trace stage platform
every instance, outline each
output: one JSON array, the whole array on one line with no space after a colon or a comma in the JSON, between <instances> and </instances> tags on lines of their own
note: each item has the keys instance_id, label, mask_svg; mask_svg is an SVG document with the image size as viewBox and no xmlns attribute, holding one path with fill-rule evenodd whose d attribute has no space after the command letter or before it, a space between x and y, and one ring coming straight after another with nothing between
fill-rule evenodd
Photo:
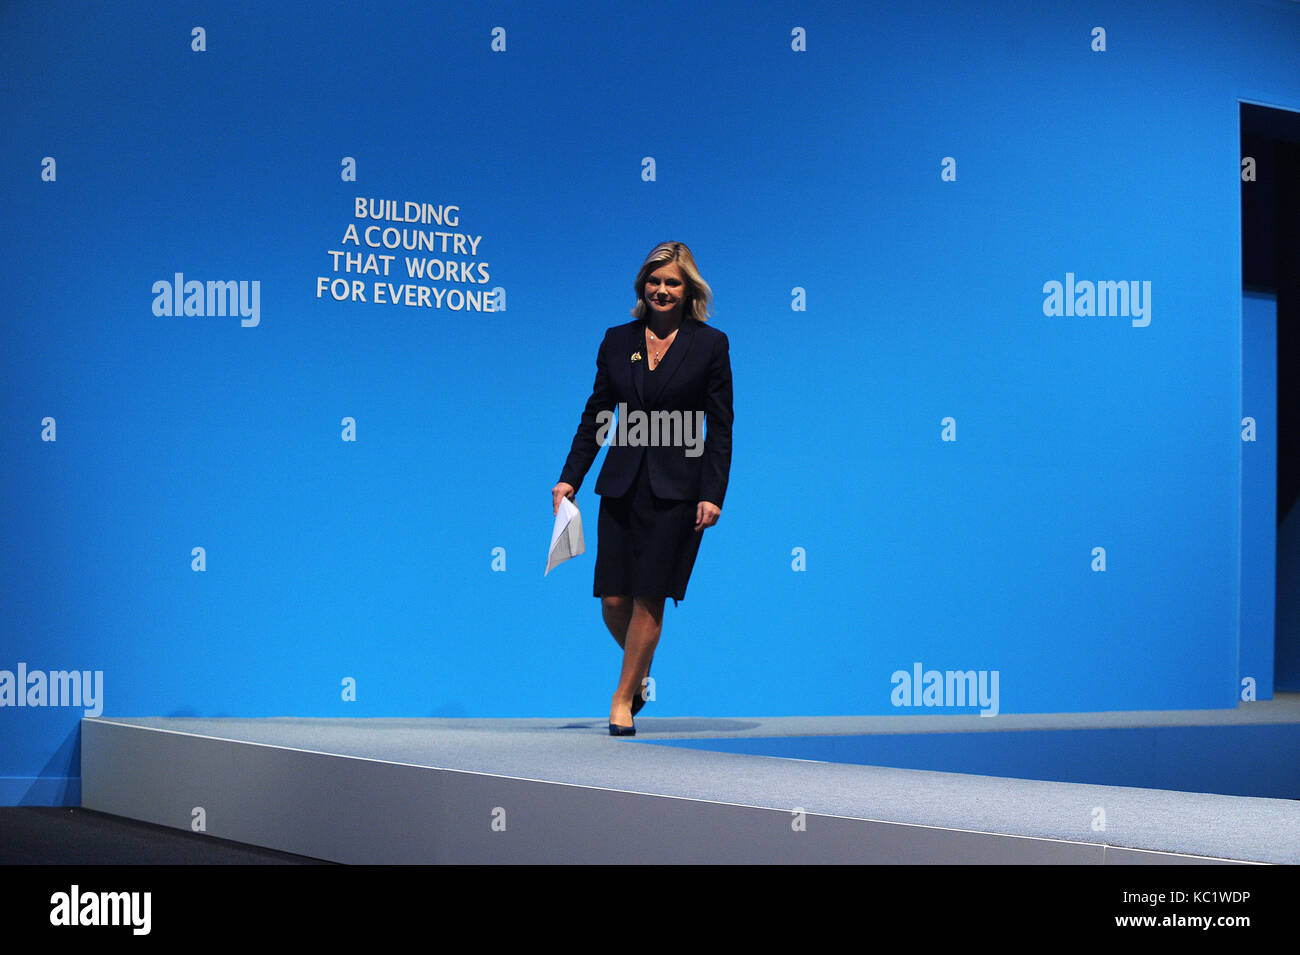
<instances>
[{"instance_id":1,"label":"stage platform","mask_svg":"<svg viewBox=\"0 0 1300 955\"><path fill-rule=\"evenodd\" d=\"M603 719L494 719L100 718L81 721L82 805L87 808L288 852L344 863L1285 863L1300 863L1300 697L1293 695L1224 711L1077 714L702 719L641 716L636 738L610 738ZM1166 787L1181 767L1201 792L1138 786L1145 766ZM905 757L914 761L961 762L962 772L876 764ZM982 754L1002 775L974 773ZM1241 795L1254 785L1270 795Z\"/></svg>"}]
</instances>

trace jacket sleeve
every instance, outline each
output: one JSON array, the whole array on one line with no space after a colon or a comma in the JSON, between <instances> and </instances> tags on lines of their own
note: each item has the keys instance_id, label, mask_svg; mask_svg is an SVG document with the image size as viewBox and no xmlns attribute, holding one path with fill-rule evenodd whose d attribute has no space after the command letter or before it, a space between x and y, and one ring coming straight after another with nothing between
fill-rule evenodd
<instances>
[{"instance_id":1,"label":"jacket sleeve","mask_svg":"<svg viewBox=\"0 0 1300 955\"><path fill-rule=\"evenodd\" d=\"M586 404L559 480L574 487L575 493L580 488L586 474L599 451L600 446L596 439L598 414L602 411L613 411L616 403L609 382L607 370L609 335L608 331L598 351L596 376L591 395Z\"/></svg>"},{"instance_id":2,"label":"jacket sleeve","mask_svg":"<svg viewBox=\"0 0 1300 955\"><path fill-rule=\"evenodd\" d=\"M710 363L706 400L706 437L700 485L699 500L711 502L721 508L728 484L732 450L733 399L732 376L729 355L729 341L724 333L719 332L721 340L715 347Z\"/></svg>"}]
</instances>

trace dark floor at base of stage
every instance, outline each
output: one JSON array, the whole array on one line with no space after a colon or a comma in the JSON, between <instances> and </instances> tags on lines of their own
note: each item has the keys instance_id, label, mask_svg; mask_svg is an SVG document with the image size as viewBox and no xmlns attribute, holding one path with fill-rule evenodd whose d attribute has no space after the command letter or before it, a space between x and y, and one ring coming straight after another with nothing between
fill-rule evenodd
<instances>
[{"instance_id":1,"label":"dark floor at base of stage","mask_svg":"<svg viewBox=\"0 0 1300 955\"><path fill-rule=\"evenodd\" d=\"M0 865L330 865L324 861L128 819L78 807L0 807Z\"/></svg>"}]
</instances>

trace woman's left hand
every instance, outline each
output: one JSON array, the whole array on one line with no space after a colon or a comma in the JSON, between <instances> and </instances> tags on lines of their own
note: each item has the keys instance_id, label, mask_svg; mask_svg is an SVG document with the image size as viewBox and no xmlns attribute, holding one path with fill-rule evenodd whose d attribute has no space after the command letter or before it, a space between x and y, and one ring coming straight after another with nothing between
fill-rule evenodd
<instances>
[{"instance_id":1,"label":"woman's left hand","mask_svg":"<svg viewBox=\"0 0 1300 955\"><path fill-rule=\"evenodd\" d=\"M720 515L720 508L711 502L705 501L700 501L697 505L697 516L696 523L694 528L697 532L716 524Z\"/></svg>"}]
</instances>

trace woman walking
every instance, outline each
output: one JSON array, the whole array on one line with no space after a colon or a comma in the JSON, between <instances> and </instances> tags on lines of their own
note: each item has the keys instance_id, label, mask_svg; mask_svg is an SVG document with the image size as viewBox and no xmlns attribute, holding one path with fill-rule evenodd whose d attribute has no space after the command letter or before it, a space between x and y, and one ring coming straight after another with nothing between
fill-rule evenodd
<instances>
[{"instance_id":1,"label":"woman walking","mask_svg":"<svg viewBox=\"0 0 1300 955\"><path fill-rule=\"evenodd\" d=\"M596 379L558 482L552 490L555 511L563 497L574 498L602 443L611 445L594 489L601 498L593 595L600 597L604 622L623 651L622 669L610 703L609 734L635 736L634 716L646 702L642 692L662 630L665 600L683 600L704 531L718 521L729 478L732 423L732 382L727 335L707 325L711 290L700 274L688 246L668 241L653 248L637 273L634 321L608 329L598 351Z\"/></svg>"}]
</instances>

